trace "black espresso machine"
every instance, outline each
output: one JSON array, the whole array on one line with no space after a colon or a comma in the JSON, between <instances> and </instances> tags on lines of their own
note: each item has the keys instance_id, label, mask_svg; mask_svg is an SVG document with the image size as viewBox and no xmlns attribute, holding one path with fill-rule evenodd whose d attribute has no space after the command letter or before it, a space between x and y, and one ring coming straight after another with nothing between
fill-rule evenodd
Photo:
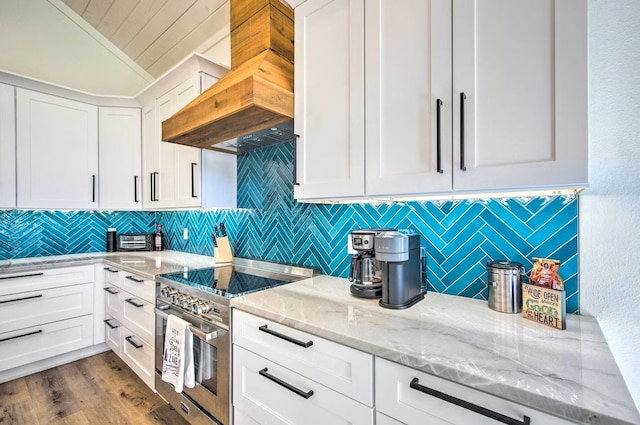
<instances>
[{"instance_id":1,"label":"black espresso machine","mask_svg":"<svg viewBox=\"0 0 640 425\"><path fill-rule=\"evenodd\" d=\"M382 228L355 230L351 232L351 240L353 248L356 252L352 258L349 279L352 283L349 290L353 296L364 298L380 298L379 304L385 308L400 309L409 307L423 299L424 293L421 278L420 245L420 236L416 234L403 234L394 229Z\"/></svg>"}]
</instances>

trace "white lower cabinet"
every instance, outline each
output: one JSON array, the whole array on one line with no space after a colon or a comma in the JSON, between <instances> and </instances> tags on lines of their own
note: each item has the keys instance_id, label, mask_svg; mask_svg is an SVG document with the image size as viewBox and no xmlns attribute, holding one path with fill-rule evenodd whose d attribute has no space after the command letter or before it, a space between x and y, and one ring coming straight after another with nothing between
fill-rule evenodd
<instances>
[{"instance_id":1,"label":"white lower cabinet","mask_svg":"<svg viewBox=\"0 0 640 425\"><path fill-rule=\"evenodd\" d=\"M505 418L511 418L512 423L523 423L526 416L532 424L559 425L567 425L571 422L501 398L395 363L377 357L375 363L375 390L377 411L393 419L389 421L387 417L379 416L378 424L435 425L494 425L500 422L488 416L495 415ZM462 407L463 403L475 405L482 413ZM448 396L449 400L442 400L441 395Z\"/></svg>"},{"instance_id":2,"label":"white lower cabinet","mask_svg":"<svg viewBox=\"0 0 640 425\"><path fill-rule=\"evenodd\" d=\"M94 270L93 266L81 266L23 272L0 273L0 372L6 371L93 345L94 329Z\"/></svg>"},{"instance_id":3,"label":"white lower cabinet","mask_svg":"<svg viewBox=\"0 0 640 425\"><path fill-rule=\"evenodd\" d=\"M141 338L134 332L123 326L120 329L120 337L121 357L124 361L150 388L154 389L154 344L148 342Z\"/></svg>"},{"instance_id":4,"label":"white lower cabinet","mask_svg":"<svg viewBox=\"0 0 640 425\"><path fill-rule=\"evenodd\" d=\"M377 412L376 415L376 425L403 425L402 423L385 415L380 413L381 412Z\"/></svg>"},{"instance_id":5,"label":"white lower cabinet","mask_svg":"<svg viewBox=\"0 0 640 425\"><path fill-rule=\"evenodd\" d=\"M120 357L122 357L121 333L122 325L116 320L112 316L107 315L104 321L106 328L105 332L106 342L107 346L115 353Z\"/></svg>"},{"instance_id":6,"label":"white lower cabinet","mask_svg":"<svg viewBox=\"0 0 640 425\"><path fill-rule=\"evenodd\" d=\"M355 424L362 425L374 423L373 394L373 356L298 330L233 309L233 398L235 425L278 424Z\"/></svg>"},{"instance_id":7,"label":"white lower cabinet","mask_svg":"<svg viewBox=\"0 0 640 425\"><path fill-rule=\"evenodd\" d=\"M105 272L105 311L106 317L104 321L107 344L150 388L154 389L154 375L155 361L154 357L155 339L155 282L117 267L110 266L104 268Z\"/></svg>"},{"instance_id":8,"label":"white lower cabinet","mask_svg":"<svg viewBox=\"0 0 640 425\"><path fill-rule=\"evenodd\" d=\"M319 425L324 424L338 424L373 425L373 409L362 404L265 358L237 346L233 347L235 381L233 398L234 406L259 424L291 424ZM235 424L241 425L236 419Z\"/></svg>"}]
</instances>

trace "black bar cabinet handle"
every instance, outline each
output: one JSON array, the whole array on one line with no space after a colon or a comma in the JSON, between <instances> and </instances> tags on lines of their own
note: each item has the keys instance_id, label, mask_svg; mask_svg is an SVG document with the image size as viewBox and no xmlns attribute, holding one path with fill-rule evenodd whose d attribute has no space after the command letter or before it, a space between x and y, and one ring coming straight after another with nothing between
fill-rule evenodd
<instances>
[{"instance_id":1,"label":"black bar cabinet handle","mask_svg":"<svg viewBox=\"0 0 640 425\"><path fill-rule=\"evenodd\" d=\"M465 160L465 126L464 105L466 97L465 93L461 91L460 96L460 170L466 171Z\"/></svg>"},{"instance_id":2,"label":"black bar cabinet handle","mask_svg":"<svg viewBox=\"0 0 640 425\"><path fill-rule=\"evenodd\" d=\"M135 343L132 339L133 336L129 336L124 339L135 348L138 349L143 348L143 345Z\"/></svg>"},{"instance_id":3,"label":"black bar cabinet handle","mask_svg":"<svg viewBox=\"0 0 640 425\"><path fill-rule=\"evenodd\" d=\"M197 165L197 163L192 162L191 165L191 194L192 198L196 198L198 197L195 192L195 169Z\"/></svg>"},{"instance_id":4,"label":"black bar cabinet handle","mask_svg":"<svg viewBox=\"0 0 640 425\"><path fill-rule=\"evenodd\" d=\"M43 297L42 293L37 295L31 296L18 298L9 300L6 300L0 301L0 304L14 302L32 299L39 298Z\"/></svg>"},{"instance_id":5,"label":"black bar cabinet handle","mask_svg":"<svg viewBox=\"0 0 640 425\"><path fill-rule=\"evenodd\" d=\"M96 202L96 175L92 175L92 202Z\"/></svg>"},{"instance_id":6,"label":"black bar cabinet handle","mask_svg":"<svg viewBox=\"0 0 640 425\"><path fill-rule=\"evenodd\" d=\"M287 341L302 347L307 348L313 345L313 341L303 342L295 339L288 336L272 330L267 328L269 327L266 324L259 327L259 330Z\"/></svg>"},{"instance_id":7,"label":"black bar cabinet handle","mask_svg":"<svg viewBox=\"0 0 640 425\"><path fill-rule=\"evenodd\" d=\"M298 182L297 175L297 144L299 139L300 141L300 135L295 134L295 139L293 142L293 184L294 186L298 186L301 184Z\"/></svg>"},{"instance_id":8,"label":"black bar cabinet handle","mask_svg":"<svg viewBox=\"0 0 640 425\"><path fill-rule=\"evenodd\" d=\"M125 300L126 302L138 308L144 307L144 304L139 304L133 301L133 298L130 298Z\"/></svg>"},{"instance_id":9,"label":"black bar cabinet handle","mask_svg":"<svg viewBox=\"0 0 640 425\"><path fill-rule=\"evenodd\" d=\"M103 269L111 273L118 273L119 271L120 270L109 268L111 267L106 267Z\"/></svg>"},{"instance_id":10,"label":"black bar cabinet handle","mask_svg":"<svg viewBox=\"0 0 640 425\"><path fill-rule=\"evenodd\" d=\"M23 334L10 337L6 338L0 339L0 342L3 342L11 340L20 338L37 334L44 332L41 329L36 331Z\"/></svg>"},{"instance_id":11,"label":"black bar cabinet handle","mask_svg":"<svg viewBox=\"0 0 640 425\"><path fill-rule=\"evenodd\" d=\"M436 145L437 167L437 173L443 174L441 162L441 107L443 103L441 99L437 99L436 104Z\"/></svg>"},{"instance_id":12,"label":"black bar cabinet handle","mask_svg":"<svg viewBox=\"0 0 640 425\"><path fill-rule=\"evenodd\" d=\"M159 172L152 172L151 175L151 201L157 201L159 200L157 196L157 178L159 174Z\"/></svg>"},{"instance_id":13,"label":"black bar cabinet handle","mask_svg":"<svg viewBox=\"0 0 640 425\"><path fill-rule=\"evenodd\" d=\"M18 278L33 277L38 276L42 276L45 274L42 272L40 273L36 273L19 275L9 276L4 277L0 277L0 280L14 279Z\"/></svg>"},{"instance_id":14,"label":"black bar cabinet handle","mask_svg":"<svg viewBox=\"0 0 640 425\"><path fill-rule=\"evenodd\" d=\"M102 289L110 294L114 295L119 293L119 291L113 291L110 287L106 287Z\"/></svg>"},{"instance_id":15,"label":"black bar cabinet handle","mask_svg":"<svg viewBox=\"0 0 640 425\"><path fill-rule=\"evenodd\" d=\"M106 319L102 321L112 329L116 329L120 326L117 325L114 325L109 322L113 319Z\"/></svg>"},{"instance_id":16,"label":"black bar cabinet handle","mask_svg":"<svg viewBox=\"0 0 640 425\"><path fill-rule=\"evenodd\" d=\"M411 388L453 404L466 409L482 415L499 422L509 425L530 425L530 418L525 415L522 421L503 415L499 413L474 404L469 402L444 393L434 389L421 385L418 378L413 378L409 386Z\"/></svg>"},{"instance_id":17,"label":"black bar cabinet handle","mask_svg":"<svg viewBox=\"0 0 640 425\"><path fill-rule=\"evenodd\" d=\"M125 277L127 279L133 281L137 283L143 283L144 281L144 279L138 279L133 277L133 276L130 275Z\"/></svg>"},{"instance_id":18,"label":"black bar cabinet handle","mask_svg":"<svg viewBox=\"0 0 640 425\"><path fill-rule=\"evenodd\" d=\"M135 177L134 175L134 202L137 203L139 202L138 195L138 178L140 178L136 175Z\"/></svg>"},{"instance_id":19,"label":"black bar cabinet handle","mask_svg":"<svg viewBox=\"0 0 640 425\"><path fill-rule=\"evenodd\" d=\"M285 388L306 399L309 399L314 393L312 389L307 392L305 392L278 378L268 373L268 368L265 368L259 371L260 375Z\"/></svg>"}]
</instances>

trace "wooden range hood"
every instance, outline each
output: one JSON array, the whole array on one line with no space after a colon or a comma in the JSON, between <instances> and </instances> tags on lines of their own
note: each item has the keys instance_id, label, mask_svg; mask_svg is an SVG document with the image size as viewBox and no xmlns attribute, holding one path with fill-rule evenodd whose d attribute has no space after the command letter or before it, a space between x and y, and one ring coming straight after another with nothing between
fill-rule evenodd
<instances>
[{"instance_id":1,"label":"wooden range hood","mask_svg":"<svg viewBox=\"0 0 640 425\"><path fill-rule=\"evenodd\" d=\"M279 0L230 0L231 60L231 70L224 77L179 111L162 123L162 141L233 153L240 153L253 149L293 139L293 110L294 62L293 43L294 34L293 19L293 9L287 4Z\"/></svg>"}]
</instances>

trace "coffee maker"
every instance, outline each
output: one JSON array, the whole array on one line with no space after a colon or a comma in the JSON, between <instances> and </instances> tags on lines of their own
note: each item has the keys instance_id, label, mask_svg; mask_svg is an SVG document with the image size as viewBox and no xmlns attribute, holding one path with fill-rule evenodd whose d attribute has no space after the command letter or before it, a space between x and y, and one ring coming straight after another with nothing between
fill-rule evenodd
<instances>
[{"instance_id":1,"label":"coffee maker","mask_svg":"<svg viewBox=\"0 0 640 425\"><path fill-rule=\"evenodd\" d=\"M356 251L351 260L351 264L349 277L349 281L354 283L350 286L350 293L356 297L367 298L380 298L382 293L382 277L380 263L375 258L375 239L377 234L386 231L391 231L396 229L378 228L360 229L352 231L350 236L353 249Z\"/></svg>"},{"instance_id":2,"label":"coffee maker","mask_svg":"<svg viewBox=\"0 0 640 425\"><path fill-rule=\"evenodd\" d=\"M376 246L375 255L376 260L380 262L382 272L381 291L381 297L379 304L383 307L393 309L406 309L424 298L421 279L420 250L420 238L418 234L403 234L396 231L389 231L378 234L375 241Z\"/></svg>"}]
</instances>

